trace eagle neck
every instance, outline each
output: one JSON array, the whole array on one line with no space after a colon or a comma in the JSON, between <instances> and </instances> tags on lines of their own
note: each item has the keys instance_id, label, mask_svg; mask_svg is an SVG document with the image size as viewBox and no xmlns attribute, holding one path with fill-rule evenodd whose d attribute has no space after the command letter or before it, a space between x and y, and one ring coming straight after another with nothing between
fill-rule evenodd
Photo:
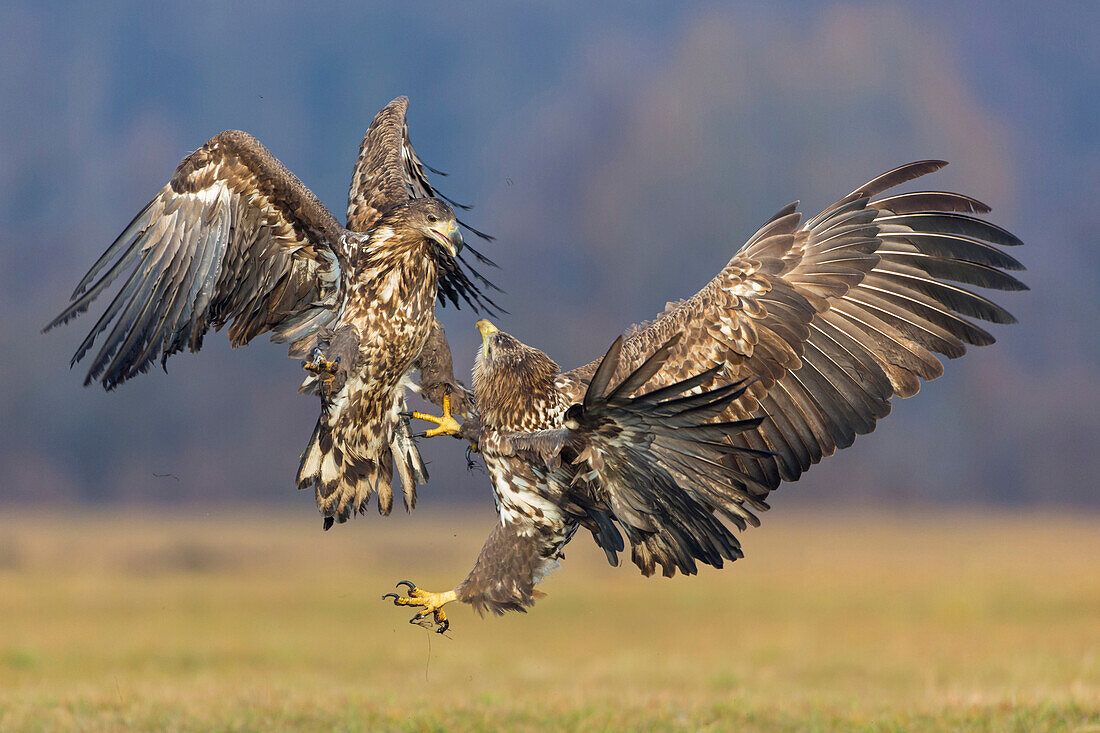
<instances>
[{"instance_id":1,"label":"eagle neck","mask_svg":"<svg viewBox=\"0 0 1100 733\"><path fill-rule=\"evenodd\" d=\"M513 363L494 364L493 368L478 369L474 376L475 393L483 428L499 431L534 431L558 426L566 406L555 385L556 365L547 360L554 369L534 367L529 360L518 360Z\"/></svg>"}]
</instances>

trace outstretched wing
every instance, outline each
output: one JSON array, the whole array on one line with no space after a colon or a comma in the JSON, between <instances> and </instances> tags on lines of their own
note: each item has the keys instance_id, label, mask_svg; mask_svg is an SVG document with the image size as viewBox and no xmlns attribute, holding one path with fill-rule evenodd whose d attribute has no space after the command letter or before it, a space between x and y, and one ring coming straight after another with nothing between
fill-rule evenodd
<instances>
[{"instance_id":1,"label":"outstretched wing","mask_svg":"<svg viewBox=\"0 0 1100 733\"><path fill-rule=\"evenodd\" d=\"M620 527L630 543L634 562L649 576L661 564L664 575L696 573L698 561L717 567L742 556L738 541L720 518L726 518L741 528L759 523L750 509L767 509L761 500L769 491L726 458L771 455L730 443L732 438L760 426L764 417L714 422L750 386L746 379L704 391L703 385L713 383L724 367L716 366L676 383L634 396L662 369L679 343L675 336L612 388L611 377L619 370L623 339L619 337L601 361L581 401L566 410L563 428L505 436L515 454L547 473L549 481L562 487L565 498L562 508L588 525L614 565L623 546Z\"/></svg>"},{"instance_id":2,"label":"outstretched wing","mask_svg":"<svg viewBox=\"0 0 1100 733\"><path fill-rule=\"evenodd\" d=\"M765 413L770 417L756 428L731 437L732 444L775 454L730 457L725 460L769 489L797 477L815 463L875 428L876 421L890 412L890 397L916 394L921 382L941 376L942 365L935 355L959 358L969 345L993 344L993 337L969 319L1013 323L1010 313L962 284L1009 291L1027 288L1007 272L1024 268L997 246L1021 244L1013 235L970 214L989 212L989 208L969 197L946 192L921 192L875 197L893 187L943 167L942 161L925 161L902 166L868 182L802 226L794 203L767 222L708 285L688 300L670 304L659 318L636 329L623 345L622 371L633 369L675 334L683 336L650 384L668 385L718 365L725 369L714 385L759 377L743 397L725 411L724 420L739 420ZM569 373L577 393L596 371L596 362Z\"/></svg>"},{"instance_id":3,"label":"outstretched wing","mask_svg":"<svg viewBox=\"0 0 1100 733\"><path fill-rule=\"evenodd\" d=\"M409 100L399 96L377 114L365 133L354 169L349 195L347 215L348 229L364 233L373 228L385 213L412 198L441 198L457 208L469 210L469 206L457 203L436 191L428 181L426 171L446 175L424 165L418 157L409 140L406 118ZM455 262L448 262L439 283L439 302L444 305L449 301L457 307L460 298L475 309L491 312L502 310L482 292L481 287L499 291L497 287L476 271L465 258L468 251L479 263L494 267L495 263L467 244ZM491 237L460 220L458 224L487 241L493 241Z\"/></svg>"},{"instance_id":4,"label":"outstretched wing","mask_svg":"<svg viewBox=\"0 0 1100 733\"><path fill-rule=\"evenodd\" d=\"M76 287L70 306L46 327L46 331L82 313L118 276L131 269L130 275L74 355L73 365L87 354L100 334L114 324L91 363L85 385L98 378L107 390L150 367L159 356L162 366L169 356L185 348L198 352L207 329L231 323L228 334L233 345L245 344L258 335L271 330L273 341L291 341L294 355L308 352L316 332L332 320L342 299L339 264L342 228L320 201L256 139L240 130L219 133L181 162L170 182L130 223Z\"/></svg>"}]
</instances>

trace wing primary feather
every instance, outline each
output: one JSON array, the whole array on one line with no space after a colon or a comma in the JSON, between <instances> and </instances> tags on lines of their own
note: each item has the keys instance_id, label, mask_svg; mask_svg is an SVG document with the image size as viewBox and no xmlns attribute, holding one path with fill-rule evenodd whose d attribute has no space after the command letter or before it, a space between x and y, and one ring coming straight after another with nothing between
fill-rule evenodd
<instances>
[{"instance_id":1,"label":"wing primary feather","mask_svg":"<svg viewBox=\"0 0 1100 733\"><path fill-rule=\"evenodd\" d=\"M856 189L851 195L868 196L873 196L883 191L890 189L914 179L936 171L948 165L948 161L938 160L925 160L902 165L885 173L880 175Z\"/></svg>"},{"instance_id":2,"label":"wing primary feather","mask_svg":"<svg viewBox=\"0 0 1100 733\"><path fill-rule=\"evenodd\" d=\"M606 392L608 385L618 366L623 340L621 334L613 342L604 356L590 382L583 399L583 405L586 410L596 406Z\"/></svg>"},{"instance_id":3,"label":"wing primary feather","mask_svg":"<svg viewBox=\"0 0 1100 733\"><path fill-rule=\"evenodd\" d=\"M173 311L178 294L179 286L177 275L184 256L184 249L180 247L175 247L168 267L163 272L163 279L161 291L157 298L159 304L157 321L150 330L146 346L135 361L140 364L150 363L157 358L158 349L163 349L167 341L164 332L164 327ZM167 295L167 302L161 301Z\"/></svg>"},{"instance_id":4,"label":"wing primary feather","mask_svg":"<svg viewBox=\"0 0 1100 733\"><path fill-rule=\"evenodd\" d=\"M458 220L459 225L482 239L489 242L496 241L496 237L488 234L470 225L464 221ZM461 207L468 209L472 207Z\"/></svg>"},{"instance_id":5,"label":"wing primary feather","mask_svg":"<svg viewBox=\"0 0 1100 733\"><path fill-rule=\"evenodd\" d=\"M76 316L86 311L93 300L116 279L118 275L132 265L142 249L142 243L147 229L142 229L125 253L114 262L105 274L81 295L93 277L109 260L108 254L113 255L117 250L118 243L125 241L121 235L93 267L77 287L72 296L74 302L44 328L43 332L48 331L56 326L67 322ZM140 214L131 224L127 231L135 226ZM148 204L142 214L147 212L155 201Z\"/></svg>"},{"instance_id":6,"label":"wing primary feather","mask_svg":"<svg viewBox=\"0 0 1100 733\"><path fill-rule=\"evenodd\" d=\"M107 368L121 343L127 335L127 330L135 318L140 307L141 297L145 289L145 285L152 273L151 268L145 267L143 262L143 266L134 273L141 272L141 277L136 283L134 296L126 303L126 307L120 311L114 326L104 341L89 370L87 382L91 379L102 374L105 386L110 389L117 384L118 379L112 379L112 373ZM145 296L147 301L150 296Z\"/></svg>"},{"instance_id":7,"label":"wing primary feather","mask_svg":"<svg viewBox=\"0 0 1100 733\"><path fill-rule=\"evenodd\" d=\"M1027 291L1029 287L1016 278L988 265L953 258L936 256L919 252L907 252L898 251L887 253L891 261L902 263L907 262L936 278L1005 291Z\"/></svg>"},{"instance_id":8,"label":"wing primary feather","mask_svg":"<svg viewBox=\"0 0 1100 733\"><path fill-rule=\"evenodd\" d=\"M102 255L97 260L78 284L74 290L71 299L77 298L84 290L99 271L122 249L130 242L131 238L141 235L150 223L144 220L154 205L161 201L160 195L149 202L131 221ZM102 288L111 283L109 279L104 285L101 279Z\"/></svg>"},{"instance_id":9,"label":"wing primary feather","mask_svg":"<svg viewBox=\"0 0 1100 733\"><path fill-rule=\"evenodd\" d=\"M872 272L879 276L880 281L893 284L895 289L910 288L930 297L945 306L961 314L996 323L1009 324L1015 323L1016 319L1002 307L983 297L966 289L936 280L927 276L923 271L912 268L905 268L884 258Z\"/></svg>"},{"instance_id":10,"label":"wing primary feather","mask_svg":"<svg viewBox=\"0 0 1100 733\"><path fill-rule=\"evenodd\" d=\"M478 250L468 244L464 247L464 251L460 258L468 251L475 256L478 261L489 266L500 269L500 266L494 261L483 254ZM485 281L488 286L492 284ZM497 288L493 284L492 287Z\"/></svg>"},{"instance_id":11,"label":"wing primary feather","mask_svg":"<svg viewBox=\"0 0 1100 733\"><path fill-rule=\"evenodd\" d=\"M605 398L606 402L613 403L622 398L630 395L635 391L645 385L661 368L667 360L671 351L679 342L680 337L678 333L667 341L630 374Z\"/></svg>"},{"instance_id":12,"label":"wing primary feather","mask_svg":"<svg viewBox=\"0 0 1100 733\"><path fill-rule=\"evenodd\" d=\"M1002 246L1020 246L1024 243L1010 232L990 222L957 213L922 210L922 211L905 214L894 213L887 216L879 215L877 221L882 224L901 225L918 232L945 234L957 234L976 239L984 240ZM890 211L889 206L879 206L879 202L870 202L877 209Z\"/></svg>"},{"instance_id":13,"label":"wing primary feather","mask_svg":"<svg viewBox=\"0 0 1100 733\"><path fill-rule=\"evenodd\" d=\"M174 248L162 237L155 247L160 250L156 260L149 262L146 266L150 272L157 272L145 304L129 330L129 335L118 351L109 371L104 374L104 380L113 384L140 371L144 371L157 344L155 328L151 328L152 322L162 320L167 311L164 307L163 300L171 279L170 274L171 263L175 261L180 252L179 248ZM162 264L167 257L168 264Z\"/></svg>"},{"instance_id":14,"label":"wing primary feather","mask_svg":"<svg viewBox=\"0 0 1100 733\"><path fill-rule=\"evenodd\" d=\"M991 212L991 207L977 199L961 194L939 191L922 191L918 192L902 193L871 201L870 205L876 209L889 211L895 214L922 213L931 211L942 212L986 214Z\"/></svg>"},{"instance_id":15,"label":"wing primary feather","mask_svg":"<svg viewBox=\"0 0 1100 733\"><path fill-rule=\"evenodd\" d=\"M995 340L990 334L945 307L938 301L922 293L906 288L884 286L877 274L872 271L861 285L860 291L877 295L881 299L897 303L899 308L923 317L930 322L933 322L953 335L969 344L983 346L992 344Z\"/></svg>"},{"instance_id":16,"label":"wing primary feather","mask_svg":"<svg viewBox=\"0 0 1100 733\"><path fill-rule=\"evenodd\" d=\"M81 343L74 354L71 361L70 366L75 366L84 356L93 345L95 340L106 328L122 306L126 303L130 294L136 286L138 276L140 272L140 268L134 268L127 280ZM84 382L86 387L98 376L90 370Z\"/></svg>"},{"instance_id":17,"label":"wing primary feather","mask_svg":"<svg viewBox=\"0 0 1100 733\"><path fill-rule=\"evenodd\" d=\"M460 256L458 259L459 264L466 269L470 275L472 275L485 286L499 293L504 293L504 291L479 273L468 263ZM492 266L497 267L496 263L491 263Z\"/></svg>"},{"instance_id":18,"label":"wing primary feather","mask_svg":"<svg viewBox=\"0 0 1100 733\"><path fill-rule=\"evenodd\" d=\"M708 383L725 369L725 365L719 364L687 379L656 389L634 398L635 404L650 404L658 402L668 397L675 396L692 389L700 385Z\"/></svg>"},{"instance_id":19,"label":"wing primary feather","mask_svg":"<svg viewBox=\"0 0 1100 733\"><path fill-rule=\"evenodd\" d=\"M1019 261L989 244L960 235L929 232L905 232L903 233L884 233L881 238L884 244L879 250L880 254L910 251L914 248L925 254L939 256L1014 271L1024 271L1024 267Z\"/></svg>"}]
</instances>

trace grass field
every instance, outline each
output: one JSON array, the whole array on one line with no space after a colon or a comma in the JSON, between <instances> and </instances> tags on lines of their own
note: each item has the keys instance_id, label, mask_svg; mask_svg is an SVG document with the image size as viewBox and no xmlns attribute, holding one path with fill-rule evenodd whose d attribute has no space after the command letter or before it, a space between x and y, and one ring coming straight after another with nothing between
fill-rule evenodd
<instances>
[{"instance_id":1,"label":"grass field","mask_svg":"<svg viewBox=\"0 0 1100 733\"><path fill-rule=\"evenodd\" d=\"M481 619L466 607L453 608L450 639L408 625L409 613L379 599L405 576L434 591L451 587L469 567L493 519L488 513L417 512L413 517L368 518L321 533L319 519L307 511L273 514L242 508L204 515L163 510L135 514L7 513L0 517L0 730L229 730L324 729L475 730L559 728L586 730L1100 730L1100 517L924 511L892 515L770 512L763 527L742 537L748 557L721 571L706 570L698 578L644 579L631 568L609 569L586 536L572 545L562 569L541 586L548 594L527 616Z\"/></svg>"}]
</instances>

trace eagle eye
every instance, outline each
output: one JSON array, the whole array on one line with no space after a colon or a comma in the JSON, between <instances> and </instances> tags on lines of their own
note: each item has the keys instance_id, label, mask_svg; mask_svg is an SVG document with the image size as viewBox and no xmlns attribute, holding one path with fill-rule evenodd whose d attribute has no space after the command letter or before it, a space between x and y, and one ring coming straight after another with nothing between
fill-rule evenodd
<instances>
[{"instance_id":1,"label":"eagle eye","mask_svg":"<svg viewBox=\"0 0 1100 733\"><path fill-rule=\"evenodd\" d=\"M428 222L433 223L439 220L438 219L434 214L428 214L427 217Z\"/></svg>"}]
</instances>

